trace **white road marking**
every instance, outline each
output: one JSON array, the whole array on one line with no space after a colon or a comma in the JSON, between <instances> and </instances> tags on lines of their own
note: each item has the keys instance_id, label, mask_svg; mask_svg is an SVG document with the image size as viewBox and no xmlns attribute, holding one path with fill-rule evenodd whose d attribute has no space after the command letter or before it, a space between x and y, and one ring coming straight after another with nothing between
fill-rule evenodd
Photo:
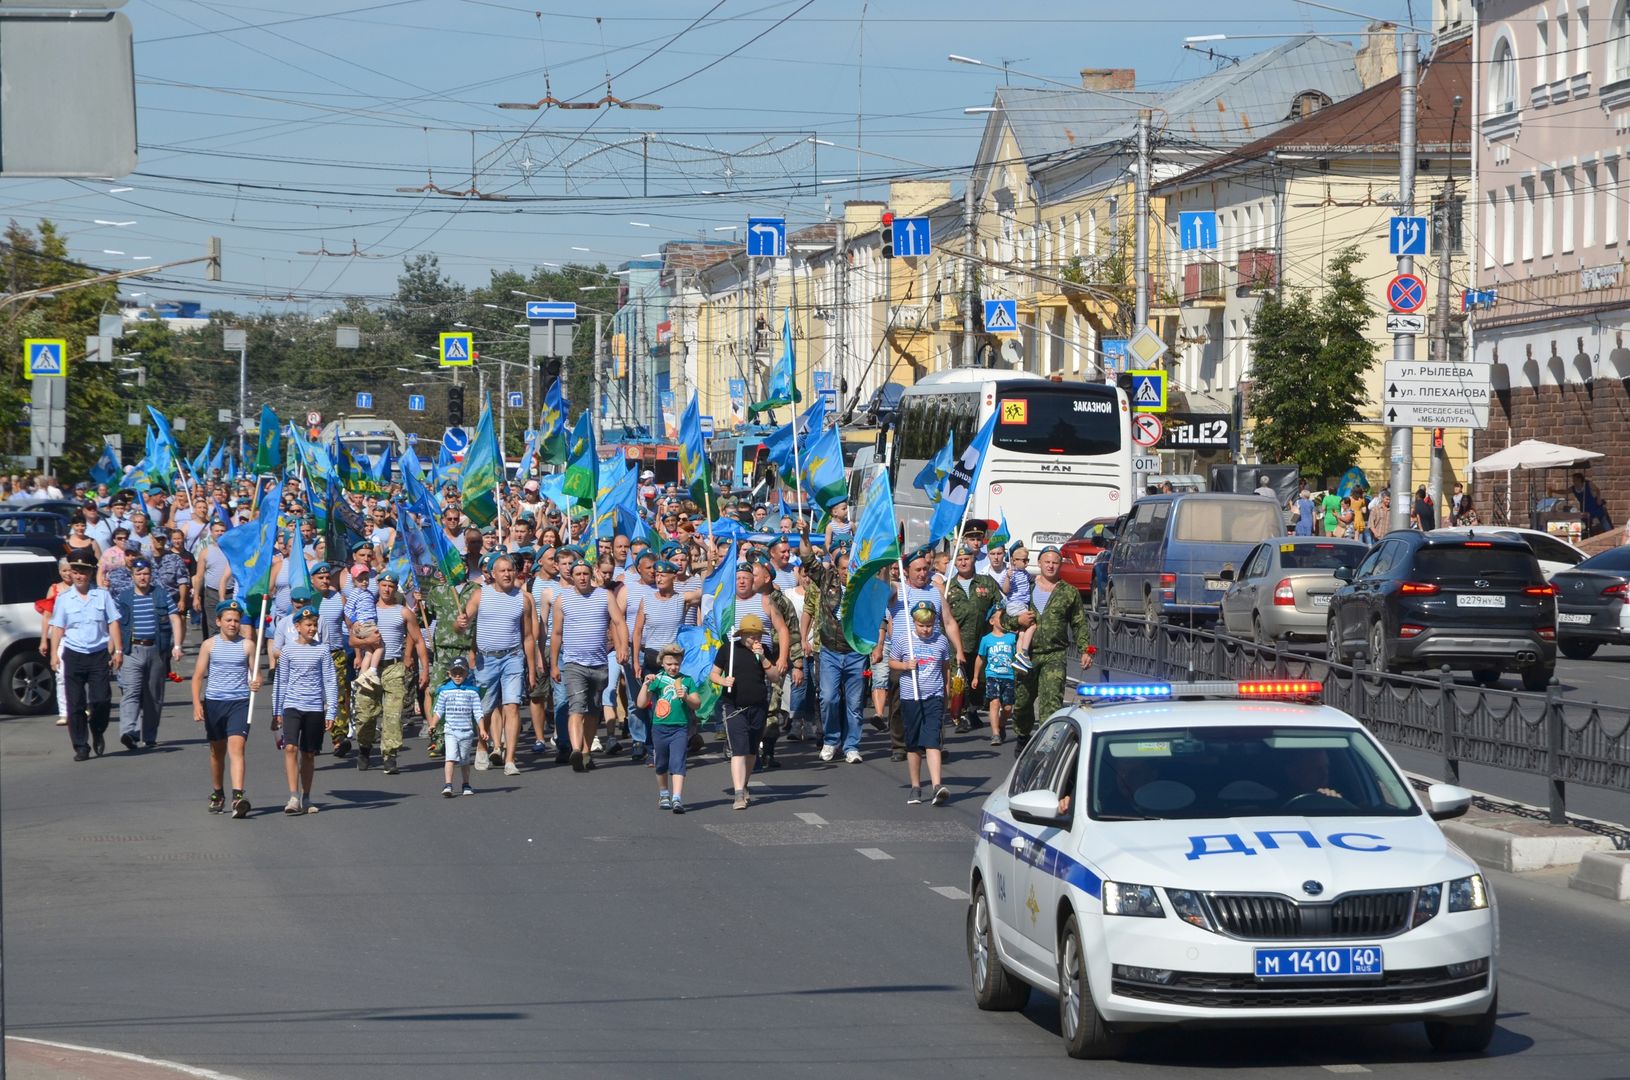
<instances>
[{"instance_id":1,"label":"white road marking","mask_svg":"<svg viewBox=\"0 0 1630 1080\"><path fill-rule=\"evenodd\" d=\"M949 886L930 886L932 891L951 900L969 900L969 894L964 890L960 888Z\"/></svg>"},{"instance_id":2,"label":"white road marking","mask_svg":"<svg viewBox=\"0 0 1630 1080\"><path fill-rule=\"evenodd\" d=\"M231 1075L212 1070L161 1059L156 1059L132 1053L18 1036L7 1036L7 1040L80 1053L92 1054L139 1064L166 1068L200 1080L240 1080Z\"/></svg>"},{"instance_id":3,"label":"white road marking","mask_svg":"<svg viewBox=\"0 0 1630 1080\"><path fill-rule=\"evenodd\" d=\"M827 824L826 820L818 814L806 812L795 813L795 817L807 824L819 827Z\"/></svg>"},{"instance_id":4,"label":"white road marking","mask_svg":"<svg viewBox=\"0 0 1630 1080\"><path fill-rule=\"evenodd\" d=\"M876 848L856 848L857 852L867 858L874 861L886 861L891 860L894 858L883 850Z\"/></svg>"},{"instance_id":5,"label":"white road marking","mask_svg":"<svg viewBox=\"0 0 1630 1080\"><path fill-rule=\"evenodd\" d=\"M1337 1074L1366 1074L1371 1071L1366 1067L1356 1064L1337 1064L1335 1065L1326 1065L1321 1067L1326 1071Z\"/></svg>"}]
</instances>

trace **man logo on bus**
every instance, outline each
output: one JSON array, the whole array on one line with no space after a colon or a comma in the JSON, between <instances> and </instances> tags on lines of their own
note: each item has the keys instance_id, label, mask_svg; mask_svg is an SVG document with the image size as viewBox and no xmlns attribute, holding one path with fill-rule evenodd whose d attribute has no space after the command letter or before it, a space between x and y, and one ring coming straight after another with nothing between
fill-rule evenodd
<instances>
[{"instance_id":1,"label":"man logo on bus","mask_svg":"<svg viewBox=\"0 0 1630 1080\"><path fill-rule=\"evenodd\" d=\"M1025 425L1028 421L1028 404L1026 400L1004 400L1002 405L1000 422L1005 425Z\"/></svg>"}]
</instances>

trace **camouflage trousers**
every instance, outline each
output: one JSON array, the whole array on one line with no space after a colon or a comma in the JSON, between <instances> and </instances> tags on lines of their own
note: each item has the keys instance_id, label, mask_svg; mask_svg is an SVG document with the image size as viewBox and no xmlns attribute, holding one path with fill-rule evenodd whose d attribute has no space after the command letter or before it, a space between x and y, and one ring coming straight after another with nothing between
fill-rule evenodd
<instances>
[{"instance_id":1,"label":"camouflage trousers","mask_svg":"<svg viewBox=\"0 0 1630 1080\"><path fill-rule=\"evenodd\" d=\"M382 683L374 690L359 689L357 693L356 710L357 731L356 738L359 747L367 748L378 745L381 754L390 755L397 753L402 745L402 724L406 693L410 692L405 675L405 666L399 661L387 661L380 673Z\"/></svg>"},{"instance_id":2,"label":"camouflage trousers","mask_svg":"<svg viewBox=\"0 0 1630 1080\"><path fill-rule=\"evenodd\" d=\"M352 715L350 685L349 660L344 650L336 650L330 654L336 671L337 695L337 706L335 718L328 725L328 732L333 743L337 745L352 736Z\"/></svg>"},{"instance_id":3,"label":"camouflage trousers","mask_svg":"<svg viewBox=\"0 0 1630 1080\"><path fill-rule=\"evenodd\" d=\"M1015 730L1020 737L1028 737L1036 726L1038 716L1044 721L1061 707L1064 695L1066 666L1066 654L1061 651L1048 654L1032 654L1032 667L1028 672L1015 671L1015 695L1014 718Z\"/></svg>"}]
</instances>

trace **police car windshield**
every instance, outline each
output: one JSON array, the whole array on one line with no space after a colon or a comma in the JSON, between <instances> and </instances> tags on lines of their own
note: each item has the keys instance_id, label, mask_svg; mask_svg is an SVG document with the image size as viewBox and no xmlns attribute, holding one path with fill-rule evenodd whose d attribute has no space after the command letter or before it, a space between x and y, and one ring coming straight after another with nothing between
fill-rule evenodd
<instances>
[{"instance_id":1,"label":"police car windshield","mask_svg":"<svg viewBox=\"0 0 1630 1080\"><path fill-rule=\"evenodd\" d=\"M1314 817L1373 816L1413 816L1420 812L1407 785L1363 731L1255 725L1251 726L1178 728L1097 734L1093 740L1088 796L1090 816L1102 820L1182 820L1248 816L1292 815Z\"/></svg>"}]
</instances>

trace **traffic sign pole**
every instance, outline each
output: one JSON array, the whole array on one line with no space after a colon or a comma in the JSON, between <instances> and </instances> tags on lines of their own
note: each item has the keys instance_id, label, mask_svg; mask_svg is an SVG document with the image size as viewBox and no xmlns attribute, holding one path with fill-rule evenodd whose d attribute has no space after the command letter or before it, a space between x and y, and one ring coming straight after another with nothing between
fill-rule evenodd
<instances>
[{"instance_id":1,"label":"traffic sign pole","mask_svg":"<svg viewBox=\"0 0 1630 1080\"><path fill-rule=\"evenodd\" d=\"M1417 103L1418 37L1413 32L1402 35L1400 70L1400 132L1399 177L1397 212L1401 215L1412 215L1413 209L1416 151L1416 109ZM1390 527L1393 531L1407 529L1413 501L1412 455L1414 430L1411 426L1392 429L1390 487L1393 503ZM1411 361L1415 359L1415 336L1407 333L1394 334L1393 357L1394 361ZM1414 256L1400 253L1397 263L1399 275L1414 275Z\"/></svg>"}]
</instances>

